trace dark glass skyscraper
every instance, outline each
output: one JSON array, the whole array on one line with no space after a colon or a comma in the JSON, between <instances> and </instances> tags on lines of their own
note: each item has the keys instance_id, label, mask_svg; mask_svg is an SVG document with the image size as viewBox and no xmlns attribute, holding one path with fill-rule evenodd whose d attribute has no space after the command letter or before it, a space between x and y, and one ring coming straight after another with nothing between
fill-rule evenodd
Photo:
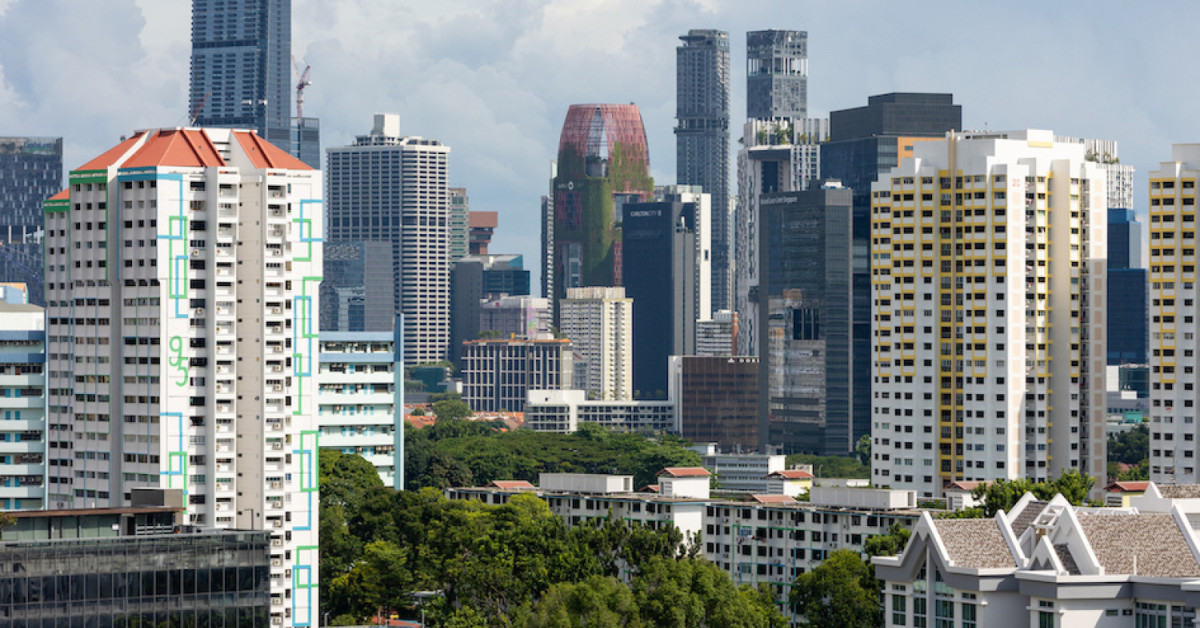
<instances>
[{"instance_id":1,"label":"dark glass skyscraper","mask_svg":"<svg viewBox=\"0 0 1200 628\"><path fill-rule=\"evenodd\" d=\"M665 199L661 201L627 204L623 224L623 254L629 271L625 277L626 296L633 299L633 337L637 339L633 346L633 385L643 399L665 399L668 386L668 358L673 355L691 355L695 353L695 321L701 316L697 311L699 287L696 283L698 238L702 216L700 203Z\"/></svg>"},{"instance_id":2,"label":"dark glass skyscraper","mask_svg":"<svg viewBox=\"0 0 1200 628\"><path fill-rule=\"evenodd\" d=\"M692 30L679 38L685 43L677 47L677 126L675 130L677 142L677 184L699 186L711 196L712 246L711 285L713 311L732 308L732 269L730 264L733 238L730 220L729 191L730 50L727 32L717 30Z\"/></svg>"},{"instance_id":3,"label":"dark glass skyscraper","mask_svg":"<svg viewBox=\"0 0 1200 628\"><path fill-rule=\"evenodd\" d=\"M1110 208L1108 212L1108 289L1107 293L1108 327L1107 361L1108 365L1133 364L1143 364L1147 363L1148 331L1147 271L1142 265L1142 227L1132 209Z\"/></svg>"},{"instance_id":4,"label":"dark glass skyscraper","mask_svg":"<svg viewBox=\"0 0 1200 628\"><path fill-rule=\"evenodd\" d=\"M961 105L954 105L952 94L930 93L891 93L869 97L867 106L830 112L830 140L821 145L820 170L822 179L839 179L853 193L853 238L855 243L853 263L853 365L854 392L852 413L855 435L870 431L871 398L871 328L870 265L870 185L883 173L898 165L902 157L911 157L914 143L943 137L947 131L961 129Z\"/></svg>"},{"instance_id":5,"label":"dark glass skyscraper","mask_svg":"<svg viewBox=\"0 0 1200 628\"><path fill-rule=\"evenodd\" d=\"M807 33L803 31L775 30L747 32L747 117L759 119L784 118L802 119L807 117Z\"/></svg>"},{"instance_id":6,"label":"dark glass skyscraper","mask_svg":"<svg viewBox=\"0 0 1200 628\"><path fill-rule=\"evenodd\" d=\"M62 190L62 139L47 137L0 137L0 282L17 282L27 284L29 303L44 305L44 293L41 267L43 263L39 232L43 229L43 202Z\"/></svg>"},{"instance_id":7,"label":"dark glass skyscraper","mask_svg":"<svg viewBox=\"0 0 1200 628\"><path fill-rule=\"evenodd\" d=\"M857 438L869 431L853 426L851 400L859 393L852 382L851 319L851 194L849 189L830 187L805 191L764 195L760 201L759 262L759 347L759 448L780 447L786 453L847 454Z\"/></svg>"},{"instance_id":8,"label":"dark glass skyscraper","mask_svg":"<svg viewBox=\"0 0 1200 628\"><path fill-rule=\"evenodd\" d=\"M195 125L256 130L261 137L278 146L287 147L292 144L291 87L291 0L193 0L191 75L189 94L189 111L196 116Z\"/></svg>"}]
</instances>

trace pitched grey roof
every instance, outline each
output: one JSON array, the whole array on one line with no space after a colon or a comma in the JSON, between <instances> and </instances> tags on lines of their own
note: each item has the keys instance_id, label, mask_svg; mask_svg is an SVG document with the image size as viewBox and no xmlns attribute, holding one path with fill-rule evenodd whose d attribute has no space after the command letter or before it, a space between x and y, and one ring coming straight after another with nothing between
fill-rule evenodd
<instances>
[{"instance_id":1,"label":"pitched grey roof","mask_svg":"<svg viewBox=\"0 0 1200 628\"><path fill-rule=\"evenodd\" d=\"M1161 513L1145 513L1120 516L1078 513L1078 519L1085 535L1106 574L1131 574L1155 577L1200 577L1200 567L1190 549L1182 531L1172 515Z\"/></svg>"},{"instance_id":2,"label":"pitched grey roof","mask_svg":"<svg viewBox=\"0 0 1200 628\"><path fill-rule=\"evenodd\" d=\"M933 521L954 566L979 569L1017 567L1001 533L998 522L991 519L943 519Z\"/></svg>"},{"instance_id":3,"label":"pitched grey roof","mask_svg":"<svg viewBox=\"0 0 1200 628\"><path fill-rule=\"evenodd\" d=\"M1200 498L1200 484L1178 484L1174 485L1158 485L1158 489L1164 498L1173 499L1191 499Z\"/></svg>"},{"instance_id":4,"label":"pitched grey roof","mask_svg":"<svg viewBox=\"0 0 1200 628\"><path fill-rule=\"evenodd\" d=\"M1052 546L1061 562L1068 573L1074 575L1079 575L1080 571L1078 566L1070 552L1066 544L1059 544Z\"/></svg>"},{"instance_id":5,"label":"pitched grey roof","mask_svg":"<svg viewBox=\"0 0 1200 628\"><path fill-rule=\"evenodd\" d=\"M1033 500L1028 503L1015 519L1011 520L1011 526L1016 537L1020 538L1024 531L1030 527L1036 518L1045 508L1048 504L1048 501Z\"/></svg>"}]
</instances>

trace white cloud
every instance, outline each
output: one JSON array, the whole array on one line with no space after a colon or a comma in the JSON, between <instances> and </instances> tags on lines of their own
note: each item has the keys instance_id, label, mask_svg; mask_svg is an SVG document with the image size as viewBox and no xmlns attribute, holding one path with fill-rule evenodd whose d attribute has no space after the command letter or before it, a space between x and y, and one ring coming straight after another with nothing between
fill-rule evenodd
<instances>
[{"instance_id":1,"label":"white cloud","mask_svg":"<svg viewBox=\"0 0 1200 628\"><path fill-rule=\"evenodd\" d=\"M1084 8L1025 1L977 6L944 0L922 3L814 1L721 2L717 0L537 0L409 2L386 0L293 0L293 49L312 64L314 85L306 91L306 114L321 117L324 146L342 145L368 130L374 112L401 113L403 132L442 140L452 147L452 183L468 187L473 206L502 212L494 250L522 252L536 266L539 196L545 192L549 160L554 159L560 125L569 104L584 102L635 102L641 107L649 139L653 173L660 184L674 181L674 59L679 36L691 28L721 28L731 33L733 85L732 112L734 134L744 113L744 51L746 30L789 28L809 31L810 59L809 107L814 114L865 104L868 95L892 91L952 91L969 127L1044 127L1067 134L1118 139L1123 160L1144 172L1169 156L1170 142L1197 139L1195 82L1190 80L1197 45L1191 34L1200 6L1178 1L1158 5L1153 13L1110 0L1097 0ZM0 0L0 132L65 136L69 168L98 153L135 128L182 123L186 113L191 3L154 0Z\"/></svg>"}]
</instances>

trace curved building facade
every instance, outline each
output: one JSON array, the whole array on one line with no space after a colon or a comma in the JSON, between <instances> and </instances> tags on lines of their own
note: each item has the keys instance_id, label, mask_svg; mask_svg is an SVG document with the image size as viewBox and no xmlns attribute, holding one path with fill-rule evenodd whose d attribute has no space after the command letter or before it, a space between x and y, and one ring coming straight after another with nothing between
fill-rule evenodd
<instances>
[{"instance_id":1,"label":"curved building facade","mask_svg":"<svg viewBox=\"0 0 1200 628\"><path fill-rule=\"evenodd\" d=\"M548 272L552 274L553 299L557 319L557 302L573 287L622 285L621 236L622 208L625 203L648 200L653 194L653 182L649 175L647 142L639 109L633 104L588 104L569 107L560 138L556 176L553 182L553 211L546 216L553 221L553 254Z\"/></svg>"}]
</instances>

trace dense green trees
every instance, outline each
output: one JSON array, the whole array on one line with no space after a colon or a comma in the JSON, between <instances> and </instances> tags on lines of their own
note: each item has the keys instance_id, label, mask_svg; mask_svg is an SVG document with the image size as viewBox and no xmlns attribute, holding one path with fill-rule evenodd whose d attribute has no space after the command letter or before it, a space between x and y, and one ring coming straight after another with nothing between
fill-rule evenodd
<instances>
[{"instance_id":1,"label":"dense green trees","mask_svg":"<svg viewBox=\"0 0 1200 628\"><path fill-rule=\"evenodd\" d=\"M668 466L693 466L701 464L699 455L683 448L685 442L673 436L648 436L637 434L617 434L593 424L582 424L578 432L566 435L535 432L528 430L504 431L501 423L467 421L453 418L443 419L440 401L434 409L440 419L435 425L421 430L407 429L405 467L407 488L483 485L494 480L518 479L536 482L540 472L612 473L631 474L637 486L653 483L657 472Z\"/></svg>"},{"instance_id":2,"label":"dense green trees","mask_svg":"<svg viewBox=\"0 0 1200 628\"><path fill-rule=\"evenodd\" d=\"M1143 423L1136 426L1128 431L1118 435L1109 437L1107 443L1108 466L1107 471L1110 479L1124 481L1145 480L1149 479L1148 457L1149 453L1149 434L1147 425ZM1133 465L1130 469L1123 471L1119 468L1118 463Z\"/></svg>"},{"instance_id":3,"label":"dense green trees","mask_svg":"<svg viewBox=\"0 0 1200 628\"><path fill-rule=\"evenodd\" d=\"M857 552L847 549L839 549L830 553L824 562L812 570L798 576L792 589L790 601L795 611L805 618L803 625L812 628L830 628L873 627L882 625L879 603L879 589L871 567L862 560Z\"/></svg>"},{"instance_id":4,"label":"dense green trees","mask_svg":"<svg viewBox=\"0 0 1200 628\"><path fill-rule=\"evenodd\" d=\"M1030 492L1039 500L1049 500L1060 493L1073 505L1082 505L1094 483L1093 477L1075 470L1063 473L1058 479L1045 482L1035 482L1025 478L1010 481L1002 479L975 488L972 492L973 497L984 500L981 509L968 509L963 516L981 516L992 517L1000 510L1010 511L1015 504L1026 492Z\"/></svg>"},{"instance_id":5,"label":"dense green trees","mask_svg":"<svg viewBox=\"0 0 1200 628\"><path fill-rule=\"evenodd\" d=\"M475 501L450 501L432 488L399 492L384 488L372 466L357 456L321 451L321 486L322 607L338 625L358 624L381 609L414 609L413 591L440 591L440 596L426 605L426 618L434 626L780 626L782 621L768 594L734 586L726 574L698 556L698 546L686 545L678 529L654 530L607 518L569 527L534 495L516 495L505 505L491 507ZM446 440L481 438L474 427L448 424ZM446 455L435 448L430 457Z\"/></svg>"},{"instance_id":6,"label":"dense green trees","mask_svg":"<svg viewBox=\"0 0 1200 628\"><path fill-rule=\"evenodd\" d=\"M814 474L819 478L839 478L870 479L870 466L859 461L859 457L864 453L861 449L861 442L854 455L840 456L827 456L807 454L794 454L787 456L786 461L789 468L796 464L808 464L813 466ZM869 444L867 444L865 453L869 456Z\"/></svg>"}]
</instances>

